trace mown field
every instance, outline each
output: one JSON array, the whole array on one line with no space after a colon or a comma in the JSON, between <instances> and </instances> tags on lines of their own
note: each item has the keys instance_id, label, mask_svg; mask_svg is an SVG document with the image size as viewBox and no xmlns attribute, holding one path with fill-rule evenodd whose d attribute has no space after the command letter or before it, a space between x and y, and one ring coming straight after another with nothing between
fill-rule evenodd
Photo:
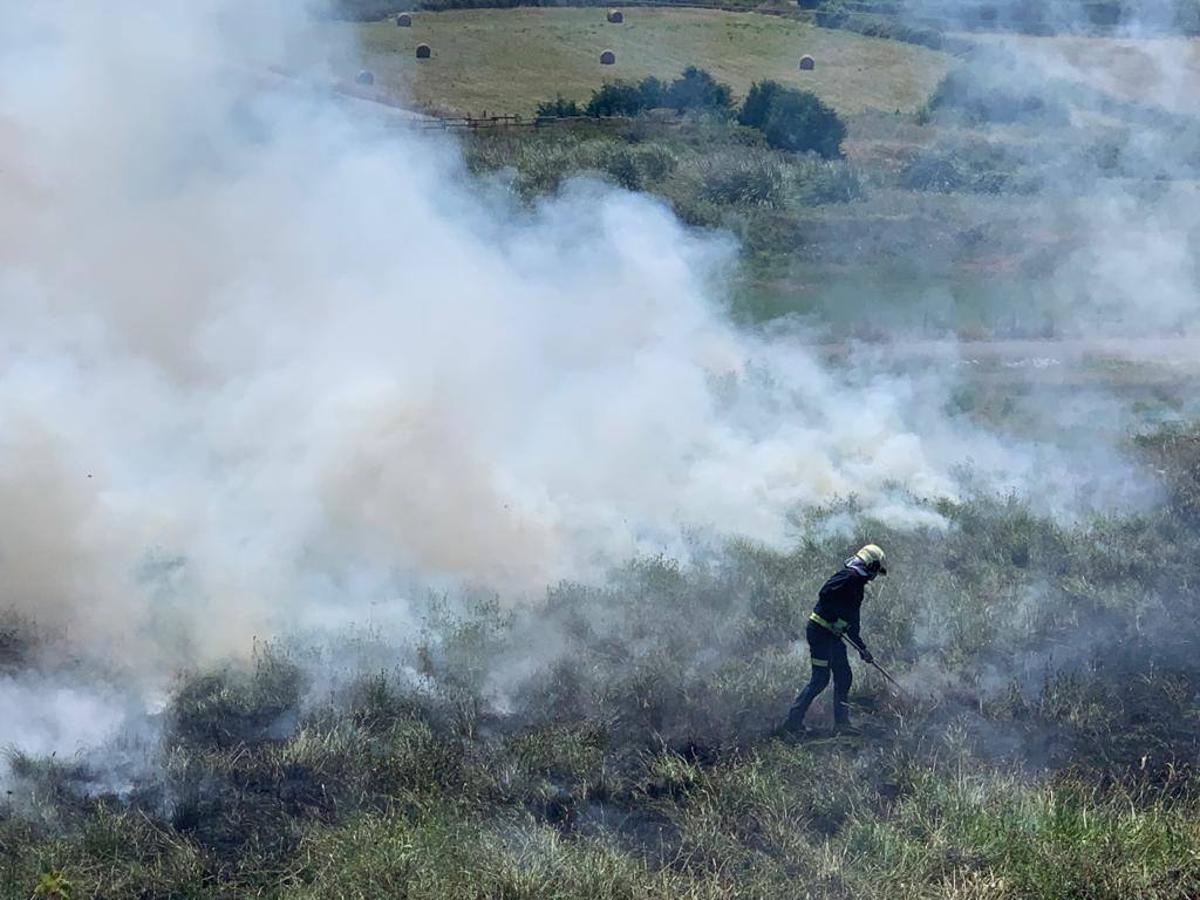
<instances>
[{"instance_id":1,"label":"mown field","mask_svg":"<svg viewBox=\"0 0 1200 900\"><path fill-rule=\"evenodd\" d=\"M604 9L517 9L414 13L412 28L397 28L390 20L360 25L339 24L328 27L356 38L362 56L342 62L347 73L364 66L375 74L377 87L430 109L461 114L531 114L538 103L562 94L566 99L584 100L607 79L673 78L688 65L702 66L743 96L755 80L772 79L814 91L842 113L870 108L912 112L953 63L949 55L910 45L819 28L773 16L704 10L627 9L625 24L607 24ZM801 74L797 63L804 53L816 57L817 70ZM433 48L433 59L418 62L413 48L422 41ZM599 55L605 48L616 51L617 65L600 66Z\"/></svg>"}]
</instances>

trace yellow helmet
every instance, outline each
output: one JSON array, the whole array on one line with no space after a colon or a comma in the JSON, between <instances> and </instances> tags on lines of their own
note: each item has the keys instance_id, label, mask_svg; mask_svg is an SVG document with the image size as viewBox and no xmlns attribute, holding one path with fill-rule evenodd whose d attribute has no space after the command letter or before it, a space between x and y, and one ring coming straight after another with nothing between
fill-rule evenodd
<instances>
[{"instance_id":1,"label":"yellow helmet","mask_svg":"<svg viewBox=\"0 0 1200 900\"><path fill-rule=\"evenodd\" d=\"M884 552L880 547L874 544L868 544L855 553L855 558L861 561L866 567L869 572L877 572L883 575L887 575L886 560Z\"/></svg>"}]
</instances>

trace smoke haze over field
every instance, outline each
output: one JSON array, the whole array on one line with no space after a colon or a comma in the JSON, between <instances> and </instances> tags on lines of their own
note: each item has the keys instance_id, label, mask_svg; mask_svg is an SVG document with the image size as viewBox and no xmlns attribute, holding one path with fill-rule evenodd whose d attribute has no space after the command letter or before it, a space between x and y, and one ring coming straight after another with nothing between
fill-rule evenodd
<instances>
[{"instance_id":1,"label":"smoke haze over field","mask_svg":"<svg viewBox=\"0 0 1200 900\"><path fill-rule=\"evenodd\" d=\"M151 674L247 651L252 635L355 619L372 602L393 600L402 579L478 582L520 593L564 577L589 577L638 552L684 553L691 528L785 546L794 509L857 494L865 513L897 527L938 523L919 498L958 496L962 466L989 489L1027 491L1048 509L1070 513L1083 487L1102 506L1132 479L1113 451L1090 445L1086 466L1070 466L1061 447L996 437L944 411L955 381L942 370L899 376L869 362L847 373L826 368L792 336L740 333L718 312L722 277L736 250L727 240L688 231L658 201L583 181L527 212L470 182L451 143L392 133L350 119L332 102L294 90L265 91L245 71L302 54L313 36L288 5L205 0L185 6L87 0L72 5L16 2L0 24L0 605L66 634L68 642ZM1117 271L1094 273L1108 286L1138 287L1143 270L1102 252ZM1131 254L1188 278L1191 262L1170 249ZM0 703L26 704L28 686L0 683ZM0 728L0 744L23 738Z\"/></svg>"},{"instance_id":2,"label":"smoke haze over field","mask_svg":"<svg viewBox=\"0 0 1200 900\"><path fill-rule=\"evenodd\" d=\"M242 20L229 4L207 1L180 12L25 4L6 24L2 112L9 156L2 173L5 244L0 402L5 602L40 620L118 643L149 628L211 653L235 648L283 608L377 596L397 569L526 588L645 548L674 547L681 528L695 525L778 543L791 506L853 492L898 520L916 515L893 495L953 493L950 469L969 454L1010 473L1023 462L998 444L938 420L935 396L910 404L913 386L876 381L848 387L784 342L760 344L731 330L712 309L713 283L731 248L686 232L659 204L603 187L580 185L527 216L471 198L451 145L364 132L318 101L262 92L219 65L254 44L253 62L271 60L258 35L298 34L285 17ZM843 415L866 403L872 415Z\"/></svg>"},{"instance_id":3,"label":"smoke haze over field","mask_svg":"<svg viewBox=\"0 0 1200 900\"><path fill-rule=\"evenodd\" d=\"M1193 101L1198 42L1171 38L1131 41L1072 38L1057 39L991 36L968 58L962 69L979 116L1004 123L1014 99L1063 115L1077 145L1070 147L1049 139L1056 129L1035 112L1015 119L1030 130L999 138L1027 143L1027 162L1050 171L1045 197L1030 204L1027 226L1030 232L1060 236L1067 252L1056 263L1047 291L1061 332L1072 336L1155 337L1195 337L1200 273L1196 263L1200 249L1200 168L1196 165L1200 128ZM1112 90L1121 79L1126 82L1122 90Z\"/></svg>"}]
</instances>

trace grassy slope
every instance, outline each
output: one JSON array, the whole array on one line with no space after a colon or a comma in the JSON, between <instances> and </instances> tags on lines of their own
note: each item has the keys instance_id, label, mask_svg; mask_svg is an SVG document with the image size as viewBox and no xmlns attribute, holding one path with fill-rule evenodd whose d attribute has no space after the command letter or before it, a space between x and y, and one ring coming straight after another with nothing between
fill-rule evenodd
<instances>
[{"instance_id":1,"label":"grassy slope","mask_svg":"<svg viewBox=\"0 0 1200 900\"><path fill-rule=\"evenodd\" d=\"M530 114L538 103L559 93L583 101L606 79L674 78L687 64L703 66L743 96L753 81L769 78L812 89L843 113L868 108L911 110L920 104L951 64L951 57L919 47L814 27L776 17L699 10L629 9L625 25L607 25L601 9L520 9L415 14L413 28L402 29L389 22L331 27L360 30L363 64L375 73L378 86L400 95L410 88L415 101L432 108L474 114ZM805 52L817 57L817 71L802 74L795 66ZM431 44L434 59L418 63L412 50L418 42ZM618 64L602 68L597 59L605 47L616 51Z\"/></svg>"}]
</instances>

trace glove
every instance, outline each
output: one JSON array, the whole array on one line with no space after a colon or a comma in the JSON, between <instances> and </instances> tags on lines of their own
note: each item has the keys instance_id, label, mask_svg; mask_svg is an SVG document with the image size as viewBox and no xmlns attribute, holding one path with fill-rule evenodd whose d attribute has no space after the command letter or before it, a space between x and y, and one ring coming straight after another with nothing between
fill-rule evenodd
<instances>
[{"instance_id":1,"label":"glove","mask_svg":"<svg viewBox=\"0 0 1200 900\"><path fill-rule=\"evenodd\" d=\"M874 658L872 653L864 647L859 649L861 659L868 664L874 663Z\"/></svg>"}]
</instances>

